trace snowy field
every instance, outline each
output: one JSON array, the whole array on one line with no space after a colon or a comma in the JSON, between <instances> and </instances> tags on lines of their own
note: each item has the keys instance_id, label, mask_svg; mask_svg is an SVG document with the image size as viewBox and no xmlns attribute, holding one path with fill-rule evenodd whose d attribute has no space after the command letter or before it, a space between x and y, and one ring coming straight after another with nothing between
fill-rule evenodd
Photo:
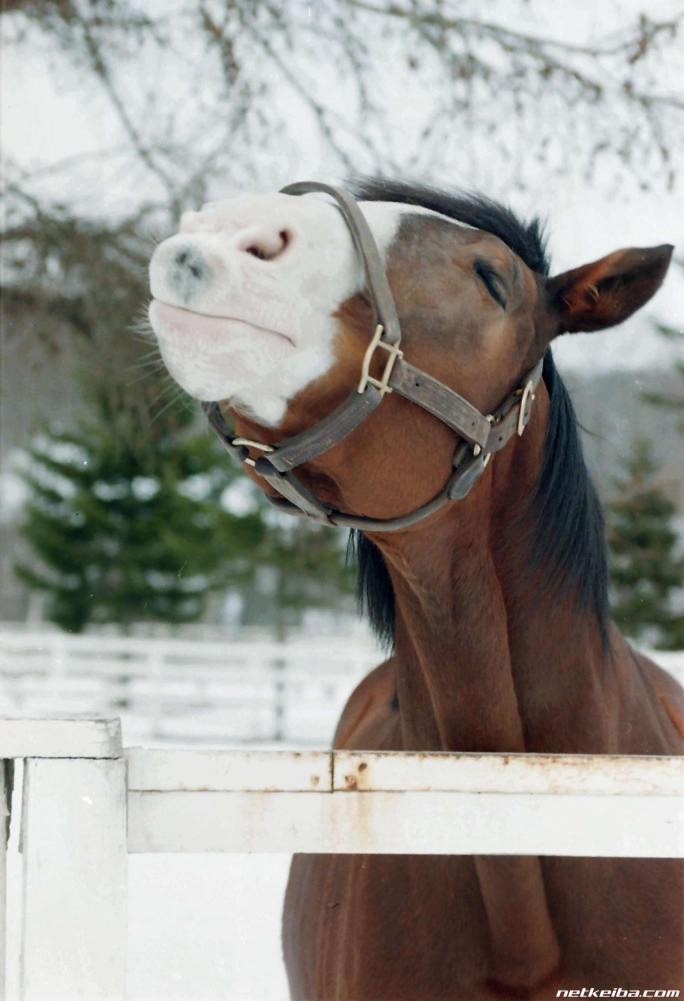
<instances>
[{"instance_id":1,"label":"snowy field","mask_svg":"<svg viewBox=\"0 0 684 1001\"><path fill-rule=\"evenodd\" d=\"M154 657L142 646L98 645L88 636L57 656L45 636L17 642L17 634L0 631L0 712L15 714L37 712L106 711L123 716L125 743L172 746L174 741L182 746L238 745L240 736L253 747L329 746L334 723L349 692L364 673L383 658L367 635L308 639L274 648L275 644L193 644L186 651L182 644L173 649L154 647ZM142 1001L286 1001L288 994L280 942L281 911L290 858L284 855L143 855L129 855L129 1000ZM19 1001L18 921L21 891L21 857L18 852L21 776L17 776L8 862L8 912L15 917L8 927L8 1001ZM655 654L654 658L684 681L684 654Z\"/></svg>"}]
</instances>

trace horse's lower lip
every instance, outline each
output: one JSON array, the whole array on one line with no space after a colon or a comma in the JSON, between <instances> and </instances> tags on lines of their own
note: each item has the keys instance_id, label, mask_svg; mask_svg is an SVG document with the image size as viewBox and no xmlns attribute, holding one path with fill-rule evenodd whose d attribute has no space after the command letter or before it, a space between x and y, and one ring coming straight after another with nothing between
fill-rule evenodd
<instances>
[{"instance_id":1,"label":"horse's lower lip","mask_svg":"<svg viewBox=\"0 0 684 1001\"><path fill-rule=\"evenodd\" d=\"M191 310L169 304L157 299L152 299L152 305L157 316L161 321L169 323L177 329L200 332L204 330L213 334L229 334L235 331L236 327L250 328L261 333L284 339L295 348L293 340L285 334L279 331L264 327L242 318L212 315Z\"/></svg>"}]
</instances>

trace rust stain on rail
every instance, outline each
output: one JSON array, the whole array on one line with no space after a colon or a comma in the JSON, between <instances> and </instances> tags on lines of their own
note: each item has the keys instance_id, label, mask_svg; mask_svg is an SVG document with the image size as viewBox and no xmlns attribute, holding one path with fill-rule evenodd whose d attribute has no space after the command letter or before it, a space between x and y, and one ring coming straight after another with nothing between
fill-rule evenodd
<instances>
[{"instance_id":1,"label":"rust stain on rail","mask_svg":"<svg viewBox=\"0 0 684 1001\"><path fill-rule=\"evenodd\" d=\"M337 790L356 792L392 791L533 793L638 795L643 794L684 795L684 757L601 755L568 755L513 753L464 754L440 752L405 753L399 752L336 752L334 766L340 770L334 786Z\"/></svg>"}]
</instances>

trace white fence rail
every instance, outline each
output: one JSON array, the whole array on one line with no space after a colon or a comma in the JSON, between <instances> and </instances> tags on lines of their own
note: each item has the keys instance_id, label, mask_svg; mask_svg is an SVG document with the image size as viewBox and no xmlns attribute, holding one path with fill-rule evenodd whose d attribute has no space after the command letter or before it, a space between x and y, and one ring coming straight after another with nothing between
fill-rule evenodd
<instances>
[{"instance_id":1,"label":"white fence rail","mask_svg":"<svg viewBox=\"0 0 684 1001\"><path fill-rule=\"evenodd\" d=\"M64 634L44 632L29 633L0 629L0 715L78 712L111 714L122 718L127 743L211 743L286 741L330 743L337 719L352 688L383 658L371 641L362 636L299 639L284 643L244 641L205 642Z\"/></svg>"},{"instance_id":2,"label":"white fence rail","mask_svg":"<svg viewBox=\"0 0 684 1001\"><path fill-rule=\"evenodd\" d=\"M0 752L4 758L24 758L21 829L23 854L22 1001L125 998L126 866L128 852L280 852L514 854L684 858L684 758L553 755L450 754L292 751L122 750L120 725L116 719L0 720ZM4 914L4 854L0 913Z\"/></svg>"}]
</instances>

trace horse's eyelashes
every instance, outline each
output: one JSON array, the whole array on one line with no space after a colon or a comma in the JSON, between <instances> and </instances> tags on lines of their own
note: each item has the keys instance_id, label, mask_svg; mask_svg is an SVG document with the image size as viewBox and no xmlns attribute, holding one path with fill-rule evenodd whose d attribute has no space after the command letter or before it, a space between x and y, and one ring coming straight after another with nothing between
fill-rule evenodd
<instances>
[{"instance_id":1,"label":"horse's eyelashes","mask_svg":"<svg viewBox=\"0 0 684 1001\"><path fill-rule=\"evenodd\" d=\"M474 272L483 284L492 298L504 309L506 309L507 301L502 288L503 284L502 280L489 264L483 261L476 261L473 268Z\"/></svg>"}]
</instances>

